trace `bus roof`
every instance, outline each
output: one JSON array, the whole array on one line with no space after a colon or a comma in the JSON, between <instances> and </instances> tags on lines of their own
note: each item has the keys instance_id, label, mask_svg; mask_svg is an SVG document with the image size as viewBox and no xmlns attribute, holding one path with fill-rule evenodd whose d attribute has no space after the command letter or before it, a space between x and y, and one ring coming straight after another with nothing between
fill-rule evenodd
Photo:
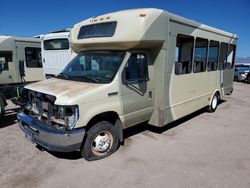
<instances>
[{"instance_id":1,"label":"bus roof","mask_svg":"<svg viewBox=\"0 0 250 188\"><path fill-rule=\"evenodd\" d=\"M235 34L218 29L217 28L206 25L193 20L185 18L181 16L175 15L177 14L169 13L168 11L168 14L170 18L170 20L175 22L187 25L204 30L211 32L228 37L236 39L238 39L238 36Z\"/></svg>"},{"instance_id":2,"label":"bus roof","mask_svg":"<svg viewBox=\"0 0 250 188\"><path fill-rule=\"evenodd\" d=\"M7 40L24 41L22 42L40 42L42 41L38 38L30 37L20 37L14 36L0 35L0 43Z\"/></svg>"},{"instance_id":3,"label":"bus roof","mask_svg":"<svg viewBox=\"0 0 250 188\"><path fill-rule=\"evenodd\" d=\"M163 44L166 39L166 33L168 33L168 22L174 22L190 26L196 31L196 29L203 30L218 35L228 38L237 40L237 35L214 28L200 23L168 12L160 9L148 8L142 9L136 9L124 10L116 12L109 13L102 15L90 18L79 23L74 25L73 29L71 31L70 39L73 51L77 52L88 49L101 49L105 48L114 49L146 48L158 45ZM114 30L112 36L103 36L107 34L107 33L102 36L91 36L87 35L91 25L103 25L104 29L108 24L105 27L105 23L110 23L110 27L104 31L112 33L112 29ZM80 34L82 30L85 36L81 37ZM101 32L102 27L99 27ZM102 35L104 33L97 33Z\"/></svg>"}]
</instances>

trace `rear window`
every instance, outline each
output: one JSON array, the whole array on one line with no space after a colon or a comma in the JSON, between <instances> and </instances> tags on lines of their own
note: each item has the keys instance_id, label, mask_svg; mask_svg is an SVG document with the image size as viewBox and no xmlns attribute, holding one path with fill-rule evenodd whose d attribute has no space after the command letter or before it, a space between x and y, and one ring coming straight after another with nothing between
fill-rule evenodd
<instances>
[{"instance_id":1,"label":"rear window","mask_svg":"<svg viewBox=\"0 0 250 188\"><path fill-rule=\"evenodd\" d=\"M68 39L64 38L66 39L58 39L44 40L44 49L47 50L64 50L69 49L69 43Z\"/></svg>"},{"instance_id":2,"label":"rear window","mask_svg":"<svg viewBox=\"0 0 250 188\"><path fill-rule=\"evenodd\" d=\"M94 24L83 26L81 27L78 35L78 39L90 38L95 37L112 37L114 35L117 23L118 22L106 22L104 23L100 23Z\"/></svg>"}]
</instances>

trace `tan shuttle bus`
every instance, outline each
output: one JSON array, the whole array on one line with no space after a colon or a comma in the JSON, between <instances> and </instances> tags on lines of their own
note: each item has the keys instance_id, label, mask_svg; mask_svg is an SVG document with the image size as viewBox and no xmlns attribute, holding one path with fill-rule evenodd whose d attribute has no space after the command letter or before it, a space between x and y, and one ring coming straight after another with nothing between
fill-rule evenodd
<instances>
[{"instance_id":1,"label":"tan shuttle bus","mask_svg":"<svg viewBox=\"0 0 250 188\"><path fill-rule=\"evenodd\" d=\"M44 78L43 74L41 58L41 43L40 39L36 38L29 38L9 36L0 36L0 116L3 115L6 103L6 97L12 96L15 89L19 87L23 87L24 84L40 80Z\"/></svg>"},{"instance_id":2,"label":"tan shuttle bus","mask_svg":"<svg viewBox=\"0 0 250 188\"><path fill-rule=\"evenodd\" d=\"M219 99L233 92L233 81L234 61L237 36L170 13L159 9L136 9L116 12L95 17L76 24L71 31L70 38L71 47L78 55L69 63L61 74L54 78L43 81L26 86L27 92L27 104L23 112L18 114L20 127L29 139L49 150L66 152L80 150L84 158L88 160L94 160L106 157L115 151L123 138L123 129L145 121L154 126L161 127L168 123L178 119L202 108L208 106L208 110L212 112L216 110Z\"/></svg>"}]
</instances>

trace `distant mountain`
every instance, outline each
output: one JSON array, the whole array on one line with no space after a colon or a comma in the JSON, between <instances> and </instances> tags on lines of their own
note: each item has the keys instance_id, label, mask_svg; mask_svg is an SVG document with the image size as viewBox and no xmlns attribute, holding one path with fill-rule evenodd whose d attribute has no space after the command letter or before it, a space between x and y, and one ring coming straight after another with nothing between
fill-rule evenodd
<instances>
[{"instance_id":1,"label":"distant mountain","mask_svg":"<svg viewBox=\"0 0 250 188\"><path fill-rule=\"evenodd\" d=\"M245 63L250 64L250 57L236 57L236 64L247 64Z\"/></svg>"}]
</instances>

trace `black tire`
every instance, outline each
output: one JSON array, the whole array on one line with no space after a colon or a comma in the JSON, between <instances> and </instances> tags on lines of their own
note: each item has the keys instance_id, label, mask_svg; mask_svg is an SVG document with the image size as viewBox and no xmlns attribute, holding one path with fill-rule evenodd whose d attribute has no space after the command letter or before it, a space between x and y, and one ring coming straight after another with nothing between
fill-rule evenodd
<instances>
[{"instance_id":1,"label":"black tire","mask_svg":"<svg viewBox=\"0 0 250 188\"><path fill-rule=\"evenodd\" d=\"M97 123L89 129L85 137L81 151L83 158L89 161L98 160L107 157L113 153L115 152L118 147L120 138L119 137L119 132L115 127L115 126L110 123L106 121L102 121ZM97 147L97 142L99 142L99 144Z\"/></svg>"},{"instance_id":2,"label":"black tire","mask_svg":"<svg viewBox=\"0 0 250 188\"><path fill-rule=\"evenodd\" d=\"M248 74L247 81L249 85L250 83L250 74Z\"/></svg>"},{"instance_id":3,"label":"black tire","mask_svg":"<svg viewBox=\"0 0 250 188\"><path fill-rule=\"evenodd\" d=\"M216 93L215 93L212 99L211 104L209 104L208 108L208 112L210 112L211 113L216 111L218 105L219 99L219 95Z\"/></svg>"},{"instance_id":4,"label":"black tire","mask_svg":"<svg viewBox=\"0 0 250 188\"><path fill-rule=\"evenodd\" d=\"M0 118L3 117L5 109L5 107L3 99L2 99L0 95Z\"/></svg>"},{"instance_id":5,"label":"black tire","mask_svg":"<svg viewBox=\"0 0 250 188\"><path fill-rule=\"evenodd\" d=\"M235 83L236 82L238 82L238 77L236 75L234 78Z\"/></svg>"}]
</instances>

